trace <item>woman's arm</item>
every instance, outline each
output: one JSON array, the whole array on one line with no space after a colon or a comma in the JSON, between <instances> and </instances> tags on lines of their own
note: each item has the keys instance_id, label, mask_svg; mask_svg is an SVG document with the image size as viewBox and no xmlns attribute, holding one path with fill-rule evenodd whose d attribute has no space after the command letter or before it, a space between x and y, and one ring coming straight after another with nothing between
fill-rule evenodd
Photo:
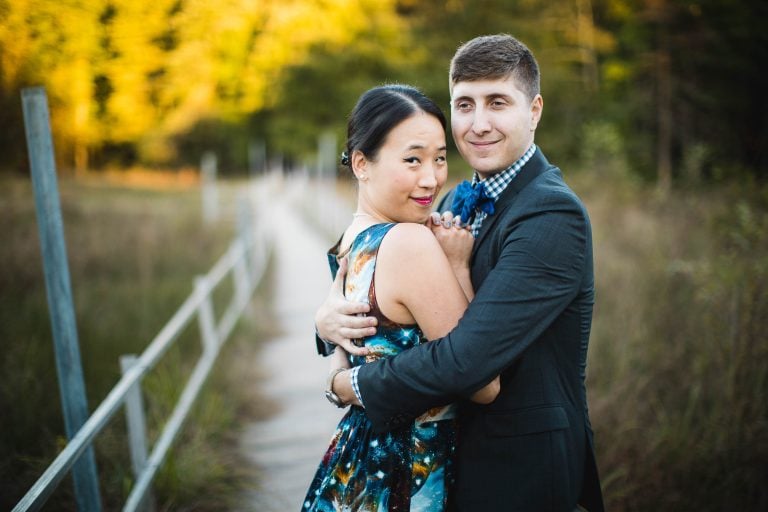
<instances>
[{"instance_id":1,"label":"woman's arm","mask_svg":"<svg viewBox=\"0 0 768 512\"><path fill-rule=\"evenodd\" d=\"M446 212L443 217L432 217L428 224L450 263L451 267L469 302L474 298L474 288L471 281L469 262L475 239L468 228L460 228L452 221L450 212ZM491 382L470 397L473 402L488 404L494 401L500 391L500 378L498 374Z\"/></svg>"},{"instance_id":2,"label":"woman's arm","mask_svg":"<svg viewBox=\"0 0 768 512\"><path fill-rule=\"evenodd\" d=\"M449 210L441 216L437 213L433 213L426 224L431 230L449 261L455 275L468 301L471 302L474 297L474 288L471 281L469 263L474 243L474 238L469 229L460 227L460 217L456 218L458 225Z\"/></svg>"},{"instance_id":3,"label":"woman's arm","mask_svg":"<svg viewBox=\"0 0 768 512\"><path fill-rule=\"evenodd\" d=\"M334 351L329 357L330 363L330 371L341 368L350 368L351 366L349 359L348 354L342 347L337 347Z\"/></svg>"}]
</instances>

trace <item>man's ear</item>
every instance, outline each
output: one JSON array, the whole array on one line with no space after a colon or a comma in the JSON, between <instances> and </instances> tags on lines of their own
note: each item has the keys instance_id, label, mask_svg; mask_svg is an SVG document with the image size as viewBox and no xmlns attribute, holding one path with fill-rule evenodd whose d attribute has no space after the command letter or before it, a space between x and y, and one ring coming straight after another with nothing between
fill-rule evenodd
<instances>
[{"instance_id":1,"label":"man's ear","mask_svg":"<svg viewBox=\"0 0 768 512\"><path fill-rule=\"evenodd\" d=\"M540 120L542 115L543 109L543 99L541 95L537 94L534 98L531 103L531 131L535 131Z\"/></svg>"}]
</instances>

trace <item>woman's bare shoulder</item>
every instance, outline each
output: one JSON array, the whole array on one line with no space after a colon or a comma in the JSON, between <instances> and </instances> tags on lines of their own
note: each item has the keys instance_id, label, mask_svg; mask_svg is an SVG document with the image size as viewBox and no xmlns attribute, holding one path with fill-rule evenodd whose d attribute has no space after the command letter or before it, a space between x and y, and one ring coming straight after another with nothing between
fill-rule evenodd
<instances>
[{"instance_id":1,"label":"woman's bare shoulder","mask_svg":"<svg viewBox=\"0 0 768 512\"><path fill-rule=\"evenodd\" d=\"M430 229L424 225L413 223L399 223L390 230L385 239L389 247L410 252L432 248L437 248L439 251L439 245L436 240Z\"/></svg>"},{"instance_id":2,"label":"woman's bare shoulder","mask_svg":"<svg viewBox=\"0 0 768 512\"><path fill-rule=\"evenodd\" d=\"M399 223L391 229L382 242L379 252L379 256L383 261L394 262L398 271L402 275L413 275L424 271L423 269L443 260L447 263L447 259L435 237L429 228L423 225L414 223Z\"/></svg>"}]
</instances>

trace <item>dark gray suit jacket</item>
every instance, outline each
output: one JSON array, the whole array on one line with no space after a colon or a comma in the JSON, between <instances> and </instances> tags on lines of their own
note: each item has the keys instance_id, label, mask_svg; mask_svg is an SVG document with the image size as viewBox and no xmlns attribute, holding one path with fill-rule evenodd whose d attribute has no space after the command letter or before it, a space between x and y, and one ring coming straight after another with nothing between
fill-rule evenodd
<instances>
[{"instance_id":1,"label":"dark gray suit jacket","mask_svg":"<svg viewBox=\"0 0 768 512\"><path fill-rule=\"evenodd\" d=\"M394 357L362 365L357 379L367 413L376 430L389 430L410 421L430 407L452 402L460 402L458 460L458 476L451 502L455 510L470 512L518 511L539 512L573 512L577 502L592 512L603 511L602 496L595 462L586 400L585 369L594 298L591 228L587 213L579 198L565 185L560 171L538 150L497 200L495 214L486 218L475 242L471 263L471 277L477 294L456 328L443 338L412 348ZM491 405L482 406L466 399L500 373L501 393ZM450 205L451 193L440 204Z\"/></svg>"}]
</instances>

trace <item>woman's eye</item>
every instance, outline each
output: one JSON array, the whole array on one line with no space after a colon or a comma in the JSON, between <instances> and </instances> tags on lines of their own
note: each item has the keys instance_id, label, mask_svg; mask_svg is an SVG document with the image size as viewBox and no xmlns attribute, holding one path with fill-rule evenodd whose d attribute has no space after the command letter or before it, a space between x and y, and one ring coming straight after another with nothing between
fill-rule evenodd
<instances>
[{"instance_id":1,"label":"woman's eye","mask_svg":"<svg viewBox=\"0 0 768 512\"><path fill-rule=\"evenodd\" d=\"M446 161L446 157L444 156L438 156L436 159L437 162L444 163Z\"/></svg>"},{"instance_id":2,"label":"woman's eye","mask_svg":"<svg viewBox=\"0 0 768 512\"><path fill-rule=\"evenodd\" d=\"M404 161L411 164L420 163L420 159L417 157L406 157L408 158L404 158Z\"/></svg>"}]
</instances>

